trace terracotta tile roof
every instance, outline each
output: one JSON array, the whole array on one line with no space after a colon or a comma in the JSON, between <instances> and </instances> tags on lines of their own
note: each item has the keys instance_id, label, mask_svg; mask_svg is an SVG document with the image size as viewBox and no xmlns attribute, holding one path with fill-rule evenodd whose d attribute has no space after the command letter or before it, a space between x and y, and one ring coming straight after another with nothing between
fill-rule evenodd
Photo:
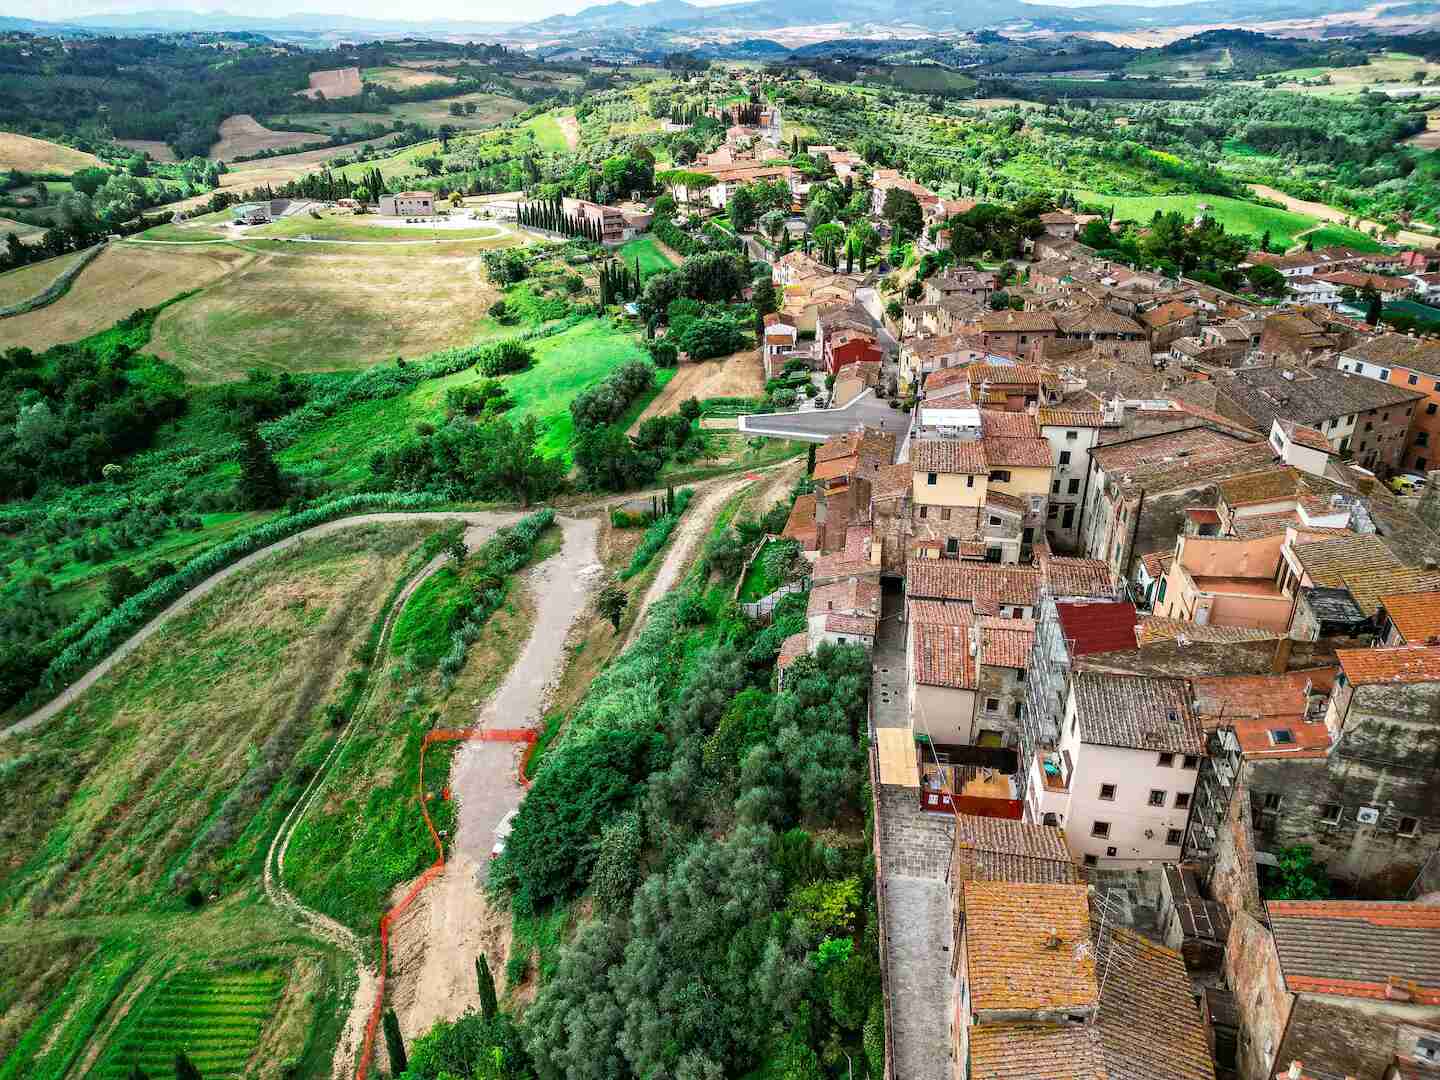
<instances>
[{"instance_id":1,"label":"terracotta tile roof","mask_svg":"<svg viewBox=\"0 0 1440 1080\"><path fill-rule=\"evenodd\" d=\"M1240 506L1277 501L1295 497L1297 493L1297 471L1289 467L1280 467L1222 479L1217 486L1226 502L1232 506Z\"/></svg>"},{"instance_id":2,"label":"terracotta tile roof","mask_svg":"<svg viewBox=\"0 0 1440 1080\"><path fill-rule=\"evenodd\" d=\"M1291 552L1314 584L1335 587L1344 586L1346 574L1370 569L1400 566L1400 561L1386 543L1373 533L1291 545Z\"/></svg>"},{"instance_id":3,"label":"terracotta tile roof","mask_svg":"<svg viewBox=\"0 0 1440 1080\"><path fill-rule=\"evenodd\" d=\"M1392 986L1409 993L1415 1003L1440 1005L1440 907L1404 902L1378 903L1346 901L1275 901L1266 905L1286 987L1291 992L1384 999Z\"/></svg>"},{"instance_id":4,"label":"terracotta tile roof","mask_svg":"<svg viewBox=\"0 0 1440 1080\"><path fill-rule=\"evenodd\" d=\"M1063 830L1055 827L1001 819L960 814L956 816L952 881L958 891L967 880L1046 884L1078 884L1084 880L1079 868L1066 847Z\"/></svg>"},{"instance_id":5,"label":"terracotta tile roof","mask_svg":"<svg viewBox=\"0 0 1440 1080\"><path fill-rule=\"evenodd\" d=\"M965 626L930 623L915 623L909 627L914 680L920 685L973 690L977 686L975 665L969 651L969 628Z\"/></svg>"},{"instance_id":6,"label":"terracotta tile roof","mask_svg":"<svg viewBox=\"0 0 1440 1080\"><path fill-rule=\"evenodd\" d=\"M1382 596L1395 593L1428 591L1440 588L1440 572L1413 567L1396 567L1348 572L1345 576L1345 585L1367 616L1372 616L1376 613Z\"/></svg>"},{"instance_id":7,"label":"terracotta tile roof","mask_svg":"<svg viewBox=\"0 0 1440 1080\"><path fill-rule=\"evenodd\" d=\"M1142 646L1156 642L1178 640L1182 637L1191 642L1206 642L1227 643L1256 640L1272 640L1282 636L1276 632L1253 628L1232 627L1210 624L1204 625L1183 620L1166 618L1150 615L1141 615L1136 634L1138 644Z\"/></svg>"},{"instance_id":8,"label":"terracotta tile roof","mask_svg":"<svg viewBox=\"0 0 1440 1080\"><path fill-rule=\"evenodd\" d=\"M880 466L871 479L871 499L886 499L909 495L912 491L914 467L909 462Z\"/></svg>"},{"instance_id":9,"label":"terracotta tile roof","mask_svg":"<svg viewBox=\"0 0 1440 1080\"><path fill-rule=\"evenodd\" d=\"M1036 418L1027 413L990 409L981 409L980 413L983 435L987 438L1005 438L1040 439L1041 433Z\"/></svg>"},{"instance_id":10,"label":"terracotta tile roof","mask_svg":"<svg viewBox=\"0 0 1440 1080\"><path fill-rule=\"evenodd\" d=\"M850 455L830 458L824 461L818 460L811 476L816 480L828 480L850 475L859 467L856 456Z\"/></svg>"},{"instance_id":11,"label":"terracotta tile roof","mask_svg":"<svg viewBox=\"0 0 1440 1080\"><path fill-rule=\"evenodd\" d=\"M1147 574L1153 581L1165 577L1174 558L1174 552L1171 550L1162 552L1149 552L1141 555L1140 560Z\"/></svg>"},{"instance_id":12,"label":"terracotta tile roof","mask_svg":"<svg viewBox=\"0 0 1440 1080\"><path fill-rule=\"evenodd\" d=\"M914 472L921 473L933 472L951 474L976 475L988 474L989 468L985 445L979 440L936 439L912 442L911 461Z\"/></svg>"},{"instance_id":13,"label":"terracotta tile roof","mask_svg":"<svg viewBox=\"0 0 1440 1080\"><path fill-rule=\"evenodd\" d=\"M1062 634L1067 639L1070 654L1075 657L1135 648L1134 628L1139 620L1133 604L1126 602L1070 602L1062 601L1055 604Z\"/></svg>"},{"instance_id":14,"label":"terracotta tile roof","mask_svg":"<svg viewBox=\"0 0 1440 1080\"><path fill-rule=\"evenodd\" d=\"M1132 471L1139 476L1162 465L1168 468L1178 464L1216 461L1233 459L1251 448L1253 444L1229 434L1198 425L1175 432L1160 433L1095 447L1089 453L1106 473Z\"/></svg>"},{"instance_id":15,"label":"terracotta tile roof","mask_svg":"<svg viewBox=\"0 0 1440 1080\"><path fill-rule=\"evenodd\" d=\"M1039 408L1036 418L1041 427L1052 426L1072 428L1087 427L1101 427L1103 423L1103 414L1098 410L1085 410L1061 408Z\"/></svg>"},{"instance_id":16,"label":"terracotta tile roof","mask_svg":"<svg viewBox=\"0 0 1440 1080\"><path fill-rule=\"evenodd\" d=\"M970 604L959 602L948 602L933 600L907 600L907 621L914 623L924 623L944 625L967 626L975 621Z\"/></svg>"},{"instance_id":17,"label":"terracotta tile roof","mask_svg":"<svg viewBox=\"0 0 1440 1080\"><path fill-rule=\"evenodd\" d=\"M1027 669L1031 659L1031 649L1034 639L1034 631L1010 627L1000 628L981 626L981 661L982 665L1015 669Z\"/></svg>"},{"instance_id":18,"label":"terracotta tile roof","mask_svg":"<svg viewBox=\"0 0 1440 1080\"><path fill-rule=\"evenodd\" d=\"M836 613L827 615L824 626L825 632L843 634L852 634L871 637L876 635L878 627L878 618L873 616L860 616Z\"/></svg>"},{"instance_id":19,"label":"terracotta tile roof","mask_svg":"<svg viewBox=\"0 0 1440 1080\"><path fill-rule=\"evenodd\" d=\"M1179 322L1198 314L1198 310L1180 301L1169 301L1139 315L1140 321L1153 328Z\"/></svg>"},{"instance_id":20,"label":"terracotta tile roof","mask_svg":"<svg viewBox=\"0 0 1440 1080\"><path fill-rule=\"evenodd\" d=\"M963 887L965 926L965 960L971 991L971 1006L977 1011L1081 1008L1095 1005L1099 997L1090 931L1086 886L969 881Z\"/></svg>"},{"instance_id":21,"label":"terracotta tile roof","mask_svg":"<svg viewBox=\"0 0 1440 1080\"><path fill-rule=\"evenodd\" d=\"M1108 1074L1120 1080L1215 1080L1214 1064L1205 1027L1192 991L1190 978L1180 953L1151 942L1126 927L1115 927L1102 935L1096 946L1105 975L1097 1022Z\"/></svg>"},{"instance_id":22,"label":"terracotta tile roof","mask_svg":"<svg viewBox=\"0 0 1440 1080\"><path fill-rule=\"evenodd\" d=\"M970 601L979 614L998 614L999 606L1033 607L1038 604L1041 576L1038 568L986 564L975 565L953 560L909 559L906 566L906 587L908 595L921 598Z\"/></svg>"},{"instance_id":23,"label":"terracotta tile roof","mask_svg":"<svg viewBox=\"0 0 1440 1080\"><path fill-rule=\"evenodd\" d=\"M1044 1024L1005 1023L975 1025L969 1031L969 1080L1108 1080L1098 1031L1092 1027L1075 1024Z\"/></svg>"},{"instance_id":24,"label":"terracotta tile roof","mask_svg":"<svg viewBox=\"0 0 1440 1080\"><path fill-rule=\"evenodd\" d=\"M814 588L810 592L807 608L807 616L829 613L859 614L869 616L878 614L880 610L880 587L877 579L865 577L855 577Z\"/></svg>"},{"instance_id":25,"label":"terracotta tile roof","mask_svg":"<svg viewBox=\"0 0 1440 1080\"><path fill-rule=\"evenodd\" d=\"M985 503L986 507L1023 515L1027 505L1024 500L1000 491L987 490Z\"/></svg>"},{"instance_id":26,"label":"terracotta tile roof","mask_svg":"<svg viewBox=\"0 0 1440 1080\"><path fill-rule=\"evenodd\" d=\"M1245 757L1321 758L1325 756L1331 744L1330 731L1322 721L1308 719L1306 688L1322 696L1330 693L1338 669L1333 666L1281 674L1192 677L1196 711L1207 730L1224 725L1232 726ZM1289 741L1277 743L1270 733L1278 731L1289 732Z\"/></svg>"},{"instance_id":27,"label":"terracotta tile roof","mask_svg":"<svg viewBox=\"0 0 1440 1080\"><path fill-rule=\"evenodd\" d=\"M1146 329L1133 319L1102 306L1095 306L1081 310L1075 309L1057 312L1054 317L1057 329L1069 334L1130 334L1143 337Z\"/></svg>"},{"instance_id":28,"label":"terracotta tile roof","mask_svg":"<svg viewBox=\"0 0 1440 1080\"><path fill-rule=\"evenodd\" d=\"M1280 425L1286 436L1293 442L1299 445L1328 453L1333 452L1329 442L1321 431L1313 427L1296 423L1289 420L1279 420Z\"/></svg>"},{"instance_id":29,"label":"terracotta tile roof","mask_svg":"<svg viewBox=\"0 0 1440 1080\"><path fill-rule=\"evenodd\" d=\"M880 567L871 563L868 559L849 559L842 550L817 557L813 565L812 580L817 586L833 583L841 579L865 575L879 575L881 571Z\"/></svg>"},{"instance_id":30,"label":"terracotta tile roof","mask_svg":"<svg viewBox=\"0 0 1440 1080\"><path fill-rule=\"evenodd\" d=\"M818 526L816 522L816 514L817 500L815 494L805 494L797 497L793 505L782 534L784 537L797 540L805 550L815 550L818 546Z\"/></svg>"},{"instance_id":31,"label":"terracotta tile roof","mask_svg":"<svg viewBox=\"0 0 1440 1080\"><path fill-rule=\"evenodd\" d=\"M808 634L803 631L783 639L776 667L782 670L787 667L800 657L808 652Z\"/></svg>"},{"instance_id":32,"label":"terracotta tile roof","mask_svg":"<svg viewBox=\"0 0 1440 1080\"><path fill-rule=\"evenodd\" d=\"M1354 685L1405 683L1424 683L1440 681L1440 646L1405 645L1400 647L1367 649L1341 649L1336 651L1336 656L1347 679Z\"/></svg>"},{"instance_id":33,"label":"terracotta tile roof","mask_svg":"<svg viewBox=\"0 0 1440 1080\"><path fill-rule=\"evenodd\" d=\"M1049 443L1041 438L994 438L987 435L981 441L986 459L991 467L1036 468L1049 468L1053 465Z\"/></svg>"},{"instance_id":34,"label":"terracotta tile roof","mask_svg":"<svg viewBox=\"0 0 1440 1080\"><path fill-rule=\"evenodd\" d=\"M817 463L848 456L883 459L883 464L893 463L896 443L895 433L883 431L877 428L863 427L857 430L833 436L815 448Z\"/></svg>"},{"instance_id":35,"label":"terracotta tile roof","mask_svg":"<svg viewBox=\"0 0 1440 1080\"><path fill-rule=\"evenodd\" d=\"M1405 641L1410 644L1440 644L1440 591L1426 591L1382 596L1380 601L1392 623Z\"/></svg>"},{"instance_id":36,"label":"terracotta tile roof","mask_svg":"<svg viewBox=\"0 0 1440 1080\"><path fill-rule=\"evenodd\" d=\"M1049 594L1054 597L1108 597L1114 595L1113 579L1108 564L1101 560L1084 558L1051 556L1044 561L1042 568Z\"/></svg>"},{"instance_id":37,"label":"terracotta tile roof","mask_svg":"<svg viewBox=\"0 0 1440 1080\"><path fill-rule=\"evenodd\" d=\"M1190 754L1203 754L1204 740L1201 726L1192 708L1188 683L1183 679L1076 672L1072 682L1081 737L1087 743L1133 749Z\"/></svg>"}]
</instances>

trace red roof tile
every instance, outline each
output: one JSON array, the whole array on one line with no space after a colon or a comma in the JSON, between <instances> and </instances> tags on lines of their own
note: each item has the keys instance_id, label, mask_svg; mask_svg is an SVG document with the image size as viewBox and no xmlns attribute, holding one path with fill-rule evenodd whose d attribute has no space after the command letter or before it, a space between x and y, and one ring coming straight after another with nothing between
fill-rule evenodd
<instances>
[{"instance_id":1,"label":"red roof tile","mask_svg":"<svg viewBox=\"0 0 1440 1080\"><path fill-rule=\"evenodd\" d=\"M1135 627L1137 623L1137 612L1133 604L1128 602L1095 602L1091 603L1057 602L1056 607L1063 634L1070 642L1071 656L1082 656L1097 653L1132 649L1136 647Z\"/></svg>"},{"instance_id":2,"label":"red roof tile","mask_svg":"<svg viewBox=\"0 0 1440 1080\"><path fill-rule=\"evenodd\" d=\"M1440 646L1417 646L1407 645L1393 648L1359 649L1342 649L1335 652L1347 679L1354 685L1398 683L1420 683L1440 681Z\"/></svg>"}]
</instances>

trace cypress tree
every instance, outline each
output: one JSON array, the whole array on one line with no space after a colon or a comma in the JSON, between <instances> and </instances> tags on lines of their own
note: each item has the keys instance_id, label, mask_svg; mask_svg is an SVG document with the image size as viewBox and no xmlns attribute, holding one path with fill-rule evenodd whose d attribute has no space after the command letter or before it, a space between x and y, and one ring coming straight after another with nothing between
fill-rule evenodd
<instances>
[{"instance_id":1,"label":"cypress tree","mask_svg":"<svg viewBox=\"0 0 1440 1080\"><path fill-rule=\"evenodd\" d=\"M815 444L811 443L808 448L807 457L807 474L812 474L814 470L816 461L816 448Z\"/></svg>"},{"instance_id":2,"label":"cypress tree","mask_svg":"<svg viewBox=\"0 0 1440 1080\"><path fill-rule=\"evenodd\" d=\"M243 437L240 458L240 470L239 491L249 506L260 509L277 507L283 499L285 485L279 469L267 445L261 437L256 426L250 425Z\"/></svg>"},{"instance_id":3,"label":"cypress tree","mask_svg":"<svg viewBox=\"0 0 1440 1080\"><path fill-rule=\"evenodd\" d=\"M481 1007L482 1017L487 1021L493 1020L498 1013L498 1004L494 979L489 967L487 957L482 953L477 956L476 963L477 980Z\"/></svg>"},{"instance_id":4,"label":"cypress tree","mask_svg":"<svg viewBox=\"0 0 1440 1080\"><path fill-rule=\"evenodd\" d=\"M383 1017L384 1031L392 1076L399 1076L408 1070L408 1061L397 1017L393 1009L387 1009Z\"/></svg>"}]
</instances>

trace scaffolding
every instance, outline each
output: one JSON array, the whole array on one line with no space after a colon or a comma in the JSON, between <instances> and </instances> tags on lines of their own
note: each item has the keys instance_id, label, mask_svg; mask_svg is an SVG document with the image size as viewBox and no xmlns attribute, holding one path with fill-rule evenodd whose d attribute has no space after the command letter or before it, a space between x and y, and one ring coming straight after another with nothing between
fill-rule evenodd
<instances>
[{"instance_id":1,"label":"scaffolding","mask_svg":"<svg viewBox=\"0 0 1440 1080\"><path fill-rule=\"evenodd\" d=\"M1182 861L1212 859L1221 830L1228 815L1237 789L1244 757L1233 727L1221 726L1210 733L1207 739L1207 753L1200 763L1190 817L1182 850Z\"/></svg>"}]
</instances>

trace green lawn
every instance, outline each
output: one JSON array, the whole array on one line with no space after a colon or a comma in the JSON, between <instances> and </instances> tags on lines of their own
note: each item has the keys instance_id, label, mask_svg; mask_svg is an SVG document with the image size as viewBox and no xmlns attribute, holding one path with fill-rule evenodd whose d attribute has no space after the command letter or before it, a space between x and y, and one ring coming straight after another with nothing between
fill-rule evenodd
<instances>
[{"instance_id":1,"label":"green lawn","mask_svg":"<svg viewBox=\"0 0 1440 1080\"><path fill-rule=\"evenodd\" d=\"M1379 252L1385 250L1383 245L1363 232L1334 224L1323 226L1303 238L1316 249L1331 246L1344 246L1366 252Z\"/></svg>"},{"instance_id":2,"label":"green lawn","mask_svg":"<svg viewBox=\"0 0 1440 1080\"><path fill-rule=\"evenodd\" d=\"M638 237L622 245L615 253L627 266L633 267L638 256L642 274L648 277L652 273L673 269L675 264L658 248L653 238L647 235Z\"/></svg>"},{"instance_id":3,"label":"green lawn","mask_svg":"<svg viewBox=\"0 0 1440 1080\"><path fill-rule=\"evenodd\" d=\"M1315 219L1305 215L1229 197L1205 194L1153 196L1119 196L1098 194L1091 192L1077 192L1082 201L1114 207L1116 221L1130 220L1145 224L1151 219L1157 209L1164 212L1179 211L1188 217L1200 212L1201 203L1209 208L1207 212L1229 231L1248 234L1259 238L1268 228L1273 245L1291 246L1296 235L1317 224Z\"/></svg>"},{"instance_id":4,"label":"green lawn","mask_svg":"<svg viewBox=\"0 0 1440 1080\"><path fill-rule=\"evenodd\" d=\"M305 435L280 455L282 464L348 489L368 477L368 459L378 449L392 449L411 438L419 422L443 423L445 390L476 381L482 377L473 369L426 382L401 397L358 403ZM568 405L582 390L599 381L625 361L647 356L634 339L597 320L588 320L560 334L535 343L536 366L503 379L516 405L507 415L514 419L533 414L546 428L539 448L550 455L565 454L574 432Z\"/></svg>"},{"instance_id":5,"label":"green lawn","mask_svg":"<svg viewBox=\"0 0 1440 1080\"><path fill-rule=\"evenodd\" d=\"M492 239L509 243L510 232L496 225L476 221L474 228L401 226L389 223L391 219L373 216L323 216L318 219L305 214L280 219L267 224L248 228L244 234L248 238L308 237L319 239L386 241L402 240L421 241L431 240Z\"/></svg>"},{"instance_id":6,"label":"green lawn","mask_svg":"<svg viewBox=\"0 0 1440 1080\"><path fill-rule=\"evenodd\" d=\"M565 152L570 148L564 133L553 114L548 112L533 118L522 125L523 128L532 132L536 143L540 149L552 152Z\"/></svg>"}]
</instances>

